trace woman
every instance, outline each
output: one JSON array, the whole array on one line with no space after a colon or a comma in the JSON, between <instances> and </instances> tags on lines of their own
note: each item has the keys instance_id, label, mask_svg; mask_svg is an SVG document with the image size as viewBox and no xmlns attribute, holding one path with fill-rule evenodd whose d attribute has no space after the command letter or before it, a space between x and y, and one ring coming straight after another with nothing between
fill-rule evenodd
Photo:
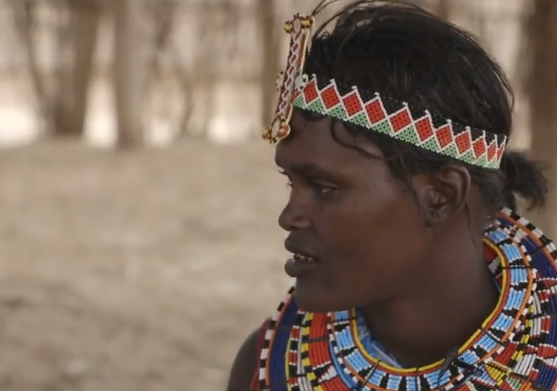
<instances>
[{"instance_id":1,"label":"woman","mask_svg":"<svg viewBox=\"0 0 557 391\"><path fill-rule=\"evenodd\" d=\"M510 87L501 69L467 33L419 8L398 3L368 0L350 4L310 36L312 26L323 5L308 17L297 15L285 26L291 37L287 68L278 81L279 99L275 120L264 136L276 144L275 161L291 186L290 196L278 222L289 234L284 245L293 255L284 268L296 283L272 318L249 336L237 354L230 376L228 390L259 390L557 390L557 271L554 246L540 231L515 213L515 194L534 207L544 204L548 186L537 165L520 153L505 151L511 131L512 108Z\"/></svg>"}]
</instances>

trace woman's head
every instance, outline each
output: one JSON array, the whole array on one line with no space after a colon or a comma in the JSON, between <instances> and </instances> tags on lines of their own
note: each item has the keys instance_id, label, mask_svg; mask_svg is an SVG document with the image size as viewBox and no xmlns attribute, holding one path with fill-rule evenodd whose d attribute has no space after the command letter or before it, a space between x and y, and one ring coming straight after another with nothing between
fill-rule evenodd
<instances>
[{"instance_id":1,"label":"woman's head","mask_svg":"<svg viewBox=\"0 0 557 391\"><path fill-rule=\"evenodd\" d=\"M301 304L316 310L331 310L366 304L370 301L390 299L405 289L420 289L419 285L427 282L423 272L433 279L432 269L443 270L437 252L451 248L455 249L478 238L488 217L504 205L515 209L515 194L522 195L533 207L544 203L547 183L537 167L521 154L506 152L497 170L473 166L357 126L297 109L291 121L292 135L277 146L276 160L290 178L293 186L289 202L280 217L280 225L292 234L286 244L294 250L309 253L321 260L315 271L298 280L298 294ZM469 34L417 7L395 2L362 0L345 7L315 33L305 63L304 73L335 80L403 102L418 110L428 110L440 127L445 119L493 133L510 136L512 124L512 91L501 69Z\"/></svg>"}]
</instances>

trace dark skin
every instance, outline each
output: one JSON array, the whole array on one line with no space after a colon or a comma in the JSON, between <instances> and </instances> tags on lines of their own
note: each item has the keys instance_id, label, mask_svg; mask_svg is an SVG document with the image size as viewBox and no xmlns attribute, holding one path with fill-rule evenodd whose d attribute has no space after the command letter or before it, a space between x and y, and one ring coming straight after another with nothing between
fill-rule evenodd
<instances>
[{"instance_id":1,"label":"dark skin","mask_svg":"<svg viewBox=\"0 0 557 391\"><path fill-rule=\"evenodd\" d=\"M483 256L482 235L487 213L466 169L460 165L449 164L432 174L415 176L410 179L416 195L411 193L406 185L393 176L380 149L363 137L353 138L339 121L334 124L336 135L348 145L356 143L360 151L342 145L331 137L331 120L307 121L296 111L292 121L292 134L276 146L276 161L283 173L288 176L292 188L289 200L279 218L279 225L289 233L288 242L317 256L319 264L313 272L297 278L295 298L300 307L312 312L329 312L358 307L362 308L371 333L405 367L423 366L444 358L449 352L462 345L480 326L496 305L498 293ZM237 357L231 376L228 390L247 390L257 362L256 339L253 335L246 342Z\"/></svg>"}]
</instances>

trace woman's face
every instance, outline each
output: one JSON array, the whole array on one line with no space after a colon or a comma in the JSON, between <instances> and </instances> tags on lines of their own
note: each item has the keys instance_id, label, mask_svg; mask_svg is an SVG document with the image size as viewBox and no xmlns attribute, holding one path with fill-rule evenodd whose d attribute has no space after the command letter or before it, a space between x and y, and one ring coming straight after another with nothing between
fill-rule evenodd
<instances>
[{"instance_id":1,"label":"woman's face","mask_svg":"<svg viewBox=\"0 0 557 391\"><path fill-rule=\"evenodd\" d=\"M285 245L289 251L312 257L313 261L301 259L290 260L286 266L287 273L296 278L296 299L299 306L309 311L318 312L336 311L392 299L411 290L419 281L415 280L420 273L420 262L424 257L432 238L425 226L423 217L408 187L392 175L380 150L369 141L357 140L366 154L354 148L349 148L335 141L331 134L331 118L308 122L296 111L291 124L292 134L277 145L275 158L280 170L287 176L291 186L290 196L279 218L279 225L289 233ZM335 134L349 142L354 141L340 122L335 122ZM421 185L412 179L415 187Z\"/></svg>"}]
</instances>

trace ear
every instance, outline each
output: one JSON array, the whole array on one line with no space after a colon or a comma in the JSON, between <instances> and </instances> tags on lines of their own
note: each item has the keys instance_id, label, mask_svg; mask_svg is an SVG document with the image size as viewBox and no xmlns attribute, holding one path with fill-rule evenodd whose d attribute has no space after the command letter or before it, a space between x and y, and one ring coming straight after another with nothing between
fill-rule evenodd
<instances>
[{"instance_id":1,"label":"ear","mask_svg":"<svg viewBox=\"0 0 557 391\"><path fill-rule=\"evenodd\" d=\"M446 164L432 174L416 177L413 184L425 218L426 225L430 227L437 225L446 220L462 207L464 206L469 195L471 186L471 179L470 174L466 168L461 165L450 164Z\"/></svg>"}]
</instances>

